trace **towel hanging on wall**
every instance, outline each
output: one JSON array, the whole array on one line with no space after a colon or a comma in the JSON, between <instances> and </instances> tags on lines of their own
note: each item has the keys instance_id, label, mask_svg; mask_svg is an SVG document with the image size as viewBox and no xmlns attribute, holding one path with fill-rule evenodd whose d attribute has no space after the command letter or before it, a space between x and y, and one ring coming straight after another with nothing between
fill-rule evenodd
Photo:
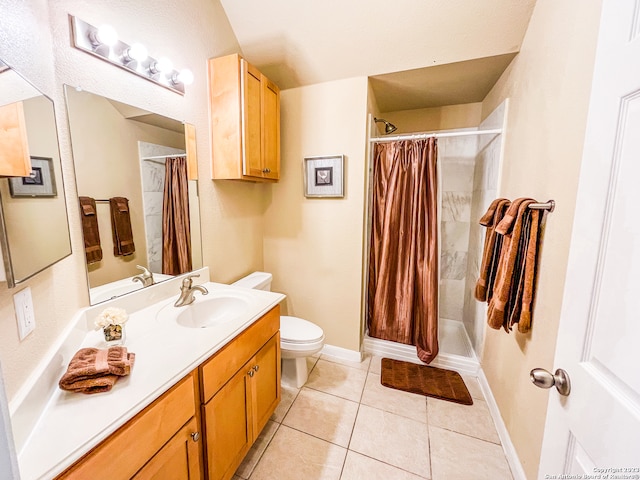
<instances>
[{"instance_id":1,"label":"towel hanging on wall","mask_svg":"<svg viewBox=\"0 0 640 480\"><path fill-rule=\"evenodd\" d=\"M509 204L507 199L496 199L479 222L488 228L485 240L485 249L483 253L480 277L476 286L476 299L488 301L487 321L490 327L497 329L503 328L509 333L517 323L519 333L527 333L531 328L542 220L545 212L530 207L534 204L539 205L533 198L518 198Z\"/></svg>"},{"instance_id":2,"label":"towel hanging on wall","mask_svg":"<svg viewBox=\"0 0 640 480\"><path fill-rule=\"evenodd\" d=\"M114 247L114 256L124 256L134 254L135 248L131 224L128 198L123 197L114 197L109 199L110 207L112 231Z\"/></svg>"},{"instance_id":3,"label":"towel hanging on wall","mask_svg":"<svg viewBox=\"0 0 640 480\"><path fill-rule=\"evenodd\" d=\"M87 264L91 264L96 263L102 260L103 254L100 242L100 236L98 226L96 204L93 198L80 195L79 200L81 213L83 236L84 240L86 260Z\"/></svg>"}]
</instances>

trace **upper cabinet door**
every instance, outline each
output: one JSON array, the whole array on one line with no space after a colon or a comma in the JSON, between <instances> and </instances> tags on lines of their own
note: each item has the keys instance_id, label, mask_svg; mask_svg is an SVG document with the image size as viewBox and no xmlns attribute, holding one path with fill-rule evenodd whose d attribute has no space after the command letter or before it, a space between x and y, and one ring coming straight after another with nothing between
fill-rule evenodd
<instances>
[{"instance_id":1,"label":"upper cabinet door","mask_svg":"<svg viewBox=\"0 0 640 480\"><path fill-rule=\"evenodd\" d=\"M212 136L212 178L272 182L279 180L280 148L280 112L278 87L253 66L236 54L209 60L210 106L210 120Z\"/></svg>"},{"instance_id":2,"label":"upper cabinet door","mask_svg":"<svg viewBox=\"0 0 640 480\"><path fill-rule=\"evenodd\" d=\"M279 178L280 160L280 95L279 88L266 77L262 74L261 79L262 93L263 125L262 123L263 141L263 173L265 177L277 180Z\"/></svg>"},{"instance_id":3,"label":"upper cabinet door","mask_svg":"<svg viewBox=\"0 0 640 480\"><path fill-rule=\"evenodd\" d=\"M251 176L261 177L263 172L262 163L262 114L263 116L261 101L261 73L254 67L244 60L242 60L242 80L244 93L243 98L243 155L244 159L243 164L243 174Z\"/></svg>"},{"instance_id":4,"label":"upper cabinet door","mask_svg":"<svg viewBox=\"0 0 640 480\"><path fill-rule=\"evenodd\" d=\"M12 176L27 177L31 172L31 168L23 104L22 101L0 106L0 176Z\"/></svg>"}]
</instances>

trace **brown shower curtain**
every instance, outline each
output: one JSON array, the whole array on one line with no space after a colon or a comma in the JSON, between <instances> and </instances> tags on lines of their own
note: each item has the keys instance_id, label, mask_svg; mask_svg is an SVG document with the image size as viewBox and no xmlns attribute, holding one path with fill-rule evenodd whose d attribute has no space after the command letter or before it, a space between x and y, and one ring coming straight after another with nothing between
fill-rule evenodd
<instances>
[{"instance_id":1,"label":"brown shower curtain","mask_svg":"<svg viewBox=\"0 0 640 480\"><path fill-rule=\"evenodd\" d=\"M419 359L429 364L438 353L438 261L437 176L436 172L437 154L437 142L435 138L420 140L401 141L375 144L374 156L372 215L368 291L368 305L367 316L369 336L416 346Z\"/></svg>"},{"instance_id":2,"label":"brown shower curtain","mask_svg":"<svg viewBox=\"0 0 640 480\"><path fill-rule=\"evenodd\" d=\"M186 157L166 158L163 209L163 233L162 274L178 275L192 270L189 205L187 166Z\"/></svg>"}]
</instances>

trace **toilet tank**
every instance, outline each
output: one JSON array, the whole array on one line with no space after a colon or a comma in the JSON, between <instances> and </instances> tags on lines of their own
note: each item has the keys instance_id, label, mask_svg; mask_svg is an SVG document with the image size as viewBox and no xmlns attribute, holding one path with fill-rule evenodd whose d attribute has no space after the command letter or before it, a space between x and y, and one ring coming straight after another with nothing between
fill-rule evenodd
<instances>
[{"instance_id":1,"label":"toilet tank","mask_svg":"<svg viewBox=\"0 0 640 480\"><path fill-rule=\"evenodd\" d=\"M242 278L232 284L234 286L270 291L271 290L272 274L265 272L254 272L249 275Z\"/></svg>"}]
</instances>

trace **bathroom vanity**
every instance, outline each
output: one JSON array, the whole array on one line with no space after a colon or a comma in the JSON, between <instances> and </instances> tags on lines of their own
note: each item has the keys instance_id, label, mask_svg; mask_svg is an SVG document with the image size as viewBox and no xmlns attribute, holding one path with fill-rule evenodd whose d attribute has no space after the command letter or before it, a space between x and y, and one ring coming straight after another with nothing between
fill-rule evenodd
<instances>
[{"instance_id":1,"label":"bathroom vanity","mask_svg":"<svg viewBox=\"0 0 640 480\"><path fill-rule=\"evenodd\" d=\"M18 409L14 424L22 479L78 479L153 478L159 472L163 478L202 478L205 471L210 480L230 479L280 401L280 377L279 304L284 295L207 282L202 284L210 291L205 297L197 293L194 305L174 308L181 276L81 312L74 327L32 389L35 395L41 384L51 383L62 375L70 357L81 347L100 346L101 333L91 330L94 316L108 306L118 306L129 311L126 348L137 356L130 376L120 378L111 391L92 395L66 392L55 388L30 423L24 419L26 408L33 415L33 399L25 398L23 410ZM78 335L83 329L86 336L78 342Z\"/></svg>"}]
</instances>

